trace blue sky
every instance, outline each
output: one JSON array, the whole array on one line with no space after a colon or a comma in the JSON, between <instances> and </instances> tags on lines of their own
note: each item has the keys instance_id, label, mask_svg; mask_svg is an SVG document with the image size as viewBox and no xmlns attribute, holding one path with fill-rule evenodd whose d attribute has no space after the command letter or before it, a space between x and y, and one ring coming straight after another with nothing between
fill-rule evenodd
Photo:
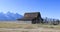
<instances>
[{"instance_id":1,"label":"blue sky","mask_svg":"<svg viewBox=\"0 0 60 32\"><path fill-rule=\"evenodd\" d=\"M60 19L60 0L0 0L0 12L4 12L5 13L9 11L14 13L18 13L22 15L26 12L40 12L42 17L46 17L51 18Z\"/></svg>"}]
</instances>

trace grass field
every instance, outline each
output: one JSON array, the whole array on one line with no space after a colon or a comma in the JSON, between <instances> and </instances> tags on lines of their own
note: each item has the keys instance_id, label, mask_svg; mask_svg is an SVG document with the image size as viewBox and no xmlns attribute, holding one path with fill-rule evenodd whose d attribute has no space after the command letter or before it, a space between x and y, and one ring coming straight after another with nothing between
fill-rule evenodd
<instances>
[{"instance_id":1,"label":"grass field","mask_svg":"<svg viewBox=\"0 0 60 32\"><path fill-rule=\"evenodd\" d=\"M10 23L0 23L0 28L28 28L26 29L30 28L28 29L37 28L38 28L36 24L22 24Z\"/></svg>"},{"instance_id":2,"label":"grass field","mask_svg":"<svg viewBox=\"0 0 60 32\"><path fill-rule=\"evenodd\" d=\"M36 31L37 32L38 31L38 32L47 32L47 31L45 31L45 30L49 30L50 29L51 31L48 31L49 32L53 31L51 29L53 29L54 32L54 29L57 29L60 30L60 25L46 25L46 24L17 24L17 23L2 23L0 22L0 28L8 28L7 30L1 29L1 31L0 32L31 32L31 31ZM8 29L18 29L18 30L11 30L12 31L8 30ZM22 30L19 30L19 29L22 29ZM27 29L26 31L25 29ZM18 28L20 28L18 29ZM31 29L29 30L29 29ZM44 29L46 29L44 30ZM30 31L30 30L32 30ZM39 31L40 30L40 31ZM60 31L59 32L60 32Z\"/></svg>"},{"instance_id":3,"label":"grass field","mask_svg":"<svg viewBox=\"0 0 60 32\"><path fill-rule=\"evenodd\" d=\"M29 27L29 29L42 27L45 28L56 28L60 29L60 25L52 25L40 24L23 24L11 23L0 23L0 28L24 28L28 29Z\"/></svg>"}]
</instances>

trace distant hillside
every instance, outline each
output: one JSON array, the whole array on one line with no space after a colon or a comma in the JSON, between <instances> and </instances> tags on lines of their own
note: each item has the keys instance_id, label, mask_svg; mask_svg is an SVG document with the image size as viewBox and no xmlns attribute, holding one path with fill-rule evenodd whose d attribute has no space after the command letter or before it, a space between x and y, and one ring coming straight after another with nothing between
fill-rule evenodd
<instances>
[{"instance_id":1,"label":"distant hillside","mask_svg":"<svg viewBox=\"0 0 60 32\"><path fill-rule=\"evenodd\" d=\"M5 14L4 13L0 13L0 21L1 21L4 20L2 21L7 20L15 20L19 18L23 17L23 16L17 13L16 14L9 12Z\"/></svg>"}]
</instances>

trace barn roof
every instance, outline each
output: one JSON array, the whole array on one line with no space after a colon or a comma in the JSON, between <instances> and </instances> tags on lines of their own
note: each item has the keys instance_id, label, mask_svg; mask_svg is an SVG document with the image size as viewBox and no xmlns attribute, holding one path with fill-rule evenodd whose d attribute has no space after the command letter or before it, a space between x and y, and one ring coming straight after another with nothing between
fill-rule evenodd
<instances>
[{"instance_id":1,"label":"barn roof","mask_svg":"<svg viewBox=\"0 0 60 32\"><path fill-rule=\"evenodd\" d=\"M33 19L39 17L37 18L41 17L40 12L32 12L28 13L25 13L23 18L17 20L27 21L31 21Z\"/></svg>"},{"instance_id":2,"label":"barn roof","mask_svg":"<svg viewBox=\"0 0 60 32\"><path fill-rule=\"evenodd\" d=\"M39 16L40 18L40 12L32 12L28 13L26 13L25 12L24 17L38 17Z\"/></svg>"},{"instance_id":3,"label":"barn roof","mask_svg":"<svg viewBox=\"0 0 60 32\"><path fill-rule=\"evenodd\" d=\"M24 13L27 14L40 14L40 12L30 12L28 13Z\"/></svg>"}]
</instances>

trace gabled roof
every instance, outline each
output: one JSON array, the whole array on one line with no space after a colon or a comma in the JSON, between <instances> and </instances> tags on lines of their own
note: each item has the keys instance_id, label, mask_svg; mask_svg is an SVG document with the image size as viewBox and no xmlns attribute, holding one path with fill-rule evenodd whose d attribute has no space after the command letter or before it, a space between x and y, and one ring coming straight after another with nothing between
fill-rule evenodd
<instances>
[{"instance_id":1,"label":"gabled roof","mask_svg":"<svg viewBox=\"0 0 60 32\"><path fill-rule=\"evenodd\" d=\"M31 21L35 18L37 18L41 17L40 12L33 12L29 13L25 13L24 15L24 18L19 19L17 20L27 21Z\"/></svg>"},{"instance_id":2,"label":"gabled roof","mask_svg":"<svg viewBox=\"0 0 60 32\"><path fill-rule=\"evenodd\" d=\"M25 12L24 17L40 17L40 12L33 12L29 13L26 13Z\"/></svg>"}]
</instances>

